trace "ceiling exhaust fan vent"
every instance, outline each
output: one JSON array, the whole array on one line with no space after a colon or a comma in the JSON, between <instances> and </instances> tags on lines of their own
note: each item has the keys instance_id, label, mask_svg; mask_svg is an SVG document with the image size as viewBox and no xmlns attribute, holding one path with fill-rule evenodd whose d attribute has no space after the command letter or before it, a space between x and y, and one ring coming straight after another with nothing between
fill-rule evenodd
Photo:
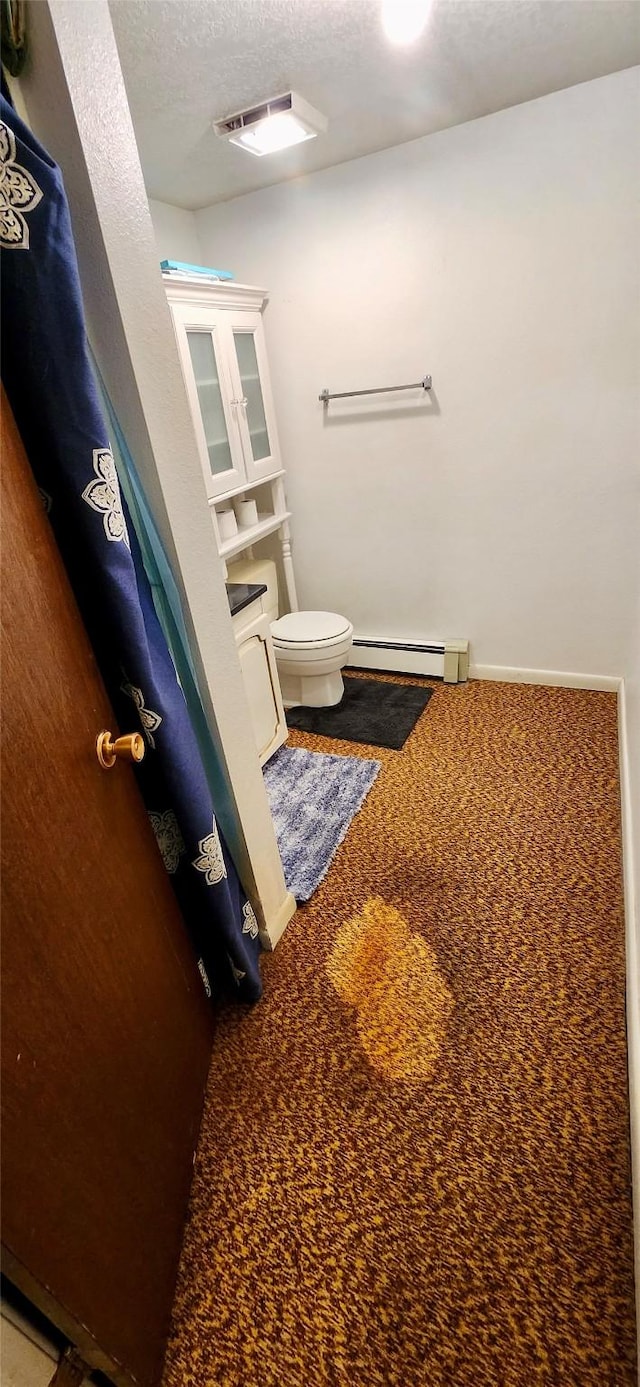
<instances>
[{"instance_id":1,"label":"ceiling exhaust fan vent","mask_svg":"<svg viewBox=\"0 0 640 1387\"><path fill-rule=\"evenodd\" d=\"M296 93L290 92L273 98L247 109L230 115L219 121L214 121L214 130L218 136L242 147L259 156L277 151L313 138L327 128L327 119Z\"/></svg>"},{"instance_id":2,"label":"ceiling exhaust fan vent","mask_svg":"<svg viewBox=\"0 0 640 1387\"><path fill-rule=\"evenodd\" d=\"M255 107L228 117L221 121L213 123L216 133L221 137L228 137L238 132L256 125L261 121L276 113L292 111L292 93L290 93L283 96L261 104Z\"/></svg>"}]
</instances>

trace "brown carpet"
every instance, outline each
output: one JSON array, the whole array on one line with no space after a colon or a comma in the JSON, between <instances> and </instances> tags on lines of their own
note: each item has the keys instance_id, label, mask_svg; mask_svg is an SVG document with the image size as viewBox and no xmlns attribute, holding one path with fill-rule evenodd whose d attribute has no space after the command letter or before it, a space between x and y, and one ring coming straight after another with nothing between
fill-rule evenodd
<instances>
[{"instance_id":1,"label":"brown carpet","mask_svg":"<svg viewBox=\"0 0 640 1387\"><path fill-rule=\"evenodd\" d=\"M377 756L384 766L323 884L264 963L265 998L253 1011L230 1011L221 1019L214 1051L164 1387L629 1387L635 1381L632 1240L624 1015L624 965L615 696L604 694L477 682L438 690L400 753L294 734L290 742L317 750Z\"/></svg>"}]
</instances>

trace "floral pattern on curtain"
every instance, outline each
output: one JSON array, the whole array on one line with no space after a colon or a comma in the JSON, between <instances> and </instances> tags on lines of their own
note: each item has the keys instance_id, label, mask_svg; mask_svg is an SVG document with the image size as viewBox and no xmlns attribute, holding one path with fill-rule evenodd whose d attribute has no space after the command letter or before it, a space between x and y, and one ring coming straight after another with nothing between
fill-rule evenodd
<instances>
[{"instance_id":1,"label":"floral pattern on curtain","mask_svg":"<svg viewBox=\"0 0 640 1387\"><path fill-rule=\"evenodd\" d=\"M0 240L2 267L2 379L64 560L120 727L125 731L138 722L146 743L145 759L134 769L156 839L191 936L206 992L252 1002L261 996L259 926L217 824L209 784L180 684L155 610L137 539L123 500L89 356L73 235L61 172L2 95L0 99Z\"/></svg>"}]
</instances>

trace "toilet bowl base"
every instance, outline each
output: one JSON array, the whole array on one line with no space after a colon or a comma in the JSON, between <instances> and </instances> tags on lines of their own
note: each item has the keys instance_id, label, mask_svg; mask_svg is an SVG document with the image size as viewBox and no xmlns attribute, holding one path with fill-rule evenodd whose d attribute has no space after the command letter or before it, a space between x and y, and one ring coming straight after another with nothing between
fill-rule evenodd
<instances>
[{"instance_id":1,"label":"toilet bowl base","mask_svg":"<svg viewBox=\"0 0 640 1387\"><path fill-rule=\"evenodd\" d=\"M337 705L342 699L344 692L344 686L340 669L330 673L306 677L280 673L280 682L284 709L302 706L311 707L329 707Z\"/></svg>"}]
</instances>

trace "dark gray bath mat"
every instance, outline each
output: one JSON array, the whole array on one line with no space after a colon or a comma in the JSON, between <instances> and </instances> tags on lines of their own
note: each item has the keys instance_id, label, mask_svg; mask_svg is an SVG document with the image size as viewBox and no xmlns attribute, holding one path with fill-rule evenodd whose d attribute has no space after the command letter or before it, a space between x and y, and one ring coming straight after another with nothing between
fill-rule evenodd
<instances>
[{"instance_id":1,"label":"dark gray bath mat","mask_svg":"<svg viewBox=\"0 0 640 1387\"><path fill-rule=\"evenodd\" d=\"M340 704L330 708L313 708L301 707L287 710L286 717L289 726L316 735L399 750L404 744L434 692L433 688L357 678L347 676L344 680L345 692Z\"/></svg>"}]
</instances>

